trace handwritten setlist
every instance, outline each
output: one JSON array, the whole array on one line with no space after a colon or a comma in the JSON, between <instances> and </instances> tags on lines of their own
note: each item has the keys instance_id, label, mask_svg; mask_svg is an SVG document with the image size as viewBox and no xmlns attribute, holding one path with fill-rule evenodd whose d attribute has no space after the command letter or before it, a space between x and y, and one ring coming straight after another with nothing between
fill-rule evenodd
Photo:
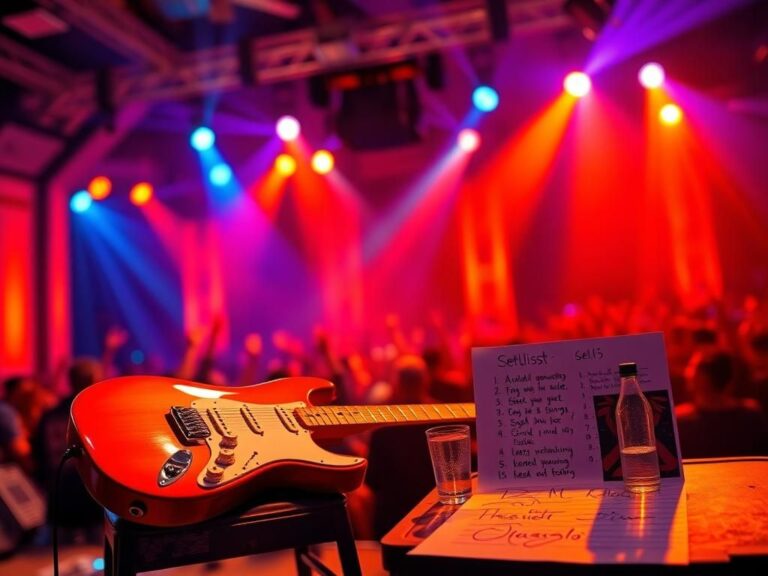
<instances>
[{"instance_id":1,"label":"handwritten setlist","mask_svg":"<svg viewBox=\"0 0 768 576\"><path fill-rule=\"evenodd\" d=\"M473 349L473 364L477 418L479 490L485 492L508 487L544 487L569 482L569 486L591 487L610 479L610 467L617 465L618 451L611 457L612 415L609 402L619 391L618 364L632 360L638 364L641 384L646 392L659 392L667 399L659 404L671 426L660 432L666 433L675 461L679 461L677 435L672 416L671 393L662 333L499 347ZM669 476L682 474L679 463Z\"/></svg>"},{"instance_id":2,"label":"handwritten setlist","mask_svg":"<svg viewBox=\"0 0 768 576\"><path fill-rule=\"evenodd\" d=\"M686 515L686 500L682 484L678 482L658 492L639 496L611 488L573 489L563 487L537 491L512 489L476 494L431 536L418 545L411 554L527 561L545 561L585 563L688 564L688 550Z\"/></svg>"},{"instance_id":3,"label":"handwritten setlist","mask_svg":"<svg viewBox=\"0 0 768 576\"><path fill-rule=\"evenodd\" d=\"M478 491L443 525L411 552L418 554L497 559L598 563L688 563L686 506L678 439L662 333L472 349L477 422L478 450ZM640 384L653 407L662 481L661 491L637 496L624 490L613 414L619 390L618 364L631 361L638 364Z\"/></svg>"}]
</instances>

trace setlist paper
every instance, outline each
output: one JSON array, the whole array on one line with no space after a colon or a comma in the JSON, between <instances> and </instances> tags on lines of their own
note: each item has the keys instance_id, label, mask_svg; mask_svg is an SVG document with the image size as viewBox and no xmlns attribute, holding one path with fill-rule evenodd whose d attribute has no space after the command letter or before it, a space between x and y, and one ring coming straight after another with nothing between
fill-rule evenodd
<instances>
[{"instance_id":1,"label":"setlist paper","mask_svg":"<svg viewBox=\"0 0 768 576\"><path fill-rule=\"evenodd\" d=\"M673 414L673 404L662 333L649 333L636 335L473 349L473 366L477 419L479 492L485 492L512 487L543 488L565 484L570 487L596 487L605 482L621 482L619 450L614 421L615 406L619 391L618 365L623 362L637 362L641 387L653 407L662 478L682 477L678 436Z\"/></svg>"}]
</instances>

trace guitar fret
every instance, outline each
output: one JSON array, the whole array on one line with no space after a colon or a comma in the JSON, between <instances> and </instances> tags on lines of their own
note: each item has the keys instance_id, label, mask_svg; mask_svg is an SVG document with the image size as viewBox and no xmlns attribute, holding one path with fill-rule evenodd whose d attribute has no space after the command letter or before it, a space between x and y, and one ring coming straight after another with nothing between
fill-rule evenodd
<instances>
[{"instance_id":1,"label":"guitar fret","mask_svg":"<svg viewBox=\"0 0 768 576\"><path fill-rule=\"evenodd\" d=\"M299 409L298 408L297 413L302 415L303 419L311 426L315 425L314 419L314 415L307 409Z\"/></svg>"},{"instance_id":2,"label":"guitar fret","mask_svg":"<svg viewBox=\"0 0 768 576\"><path fill-rule=\"evenodd\" d=\"M401 414L403 418L403 421L408 421L408 417L399 405L396 406L396 407Z\"/></svg>"},{"instance_id":3,"label":"guitar fret","mask_svg":"<svg viewBox=\"0 0 768 576\"><path fill-rule=\"evenodd\" d=\"M392 406L387 405L386 407L393 422L398 422L396 414L392 411Z\"/></svg>"},{"instance_id":4,"label":"guitar fret","mask_svg":"<svg viewBox=\"0 0 768 576\"><path fill-rule=\"evenodd\" d=\"M429 422L439 420L450 420L471 419L475 418L474 405L470 403L456 403L452 404L420 404L356 406L319 406L296 409L295 414L301 418L307 427L366 425L374 424L379 425L394 423L412 423Z\"/></svg>"},{"instance_id":5,"label":"guitar fret","mask_svg":"<svg viewBox=\"0 0 768 576\"><path fill-rule=\"evenodd\" d=\"M384 411L383 407L379 406L378 408L379 414L382 419L383 422L388 422L387 418L387 414Z\"/></svg>"},{"instance_id":6,"label":"guitar fret","mask_svg":"<svg viewBox=\"0 0 768 576\"><path fill-rule=\"evenodd\" d=\"M324 412L331 424L339 425L340 421L334 407L324 407Z\"/></svg>"},{"instance_id":7,"label":"guitar fret","mask_svg":"<svg viewBox=\"0 0 768 576\"><path fill-rule=\"evenodd\" d=\"M325 410L322 409L318 411L320 412L319 413L324 425L325 424L329 425L332 424L332 423Z\"/></svg>"},{"instance_id":8,"label":"guitar fret","mask_svg":"<svg viewBox=\"0 0 768 576\"><path fill-rule=\"evenodd\" d=\"M366 408L373 421L374 422L378 422L378 421L370 406L366 406L365 408Z\"/></svg>"},{"instance_id":9,"label":"guitar fret","mask_svg":"<svg viewBox=\"0 0 768 576\"><path fill-rule=\"evenodd\" d=\"M361 411L359 406L349 407L352 415L353 421L356 424L361 423L365 425L366 421Z\"/></svg>"}]
</instances>

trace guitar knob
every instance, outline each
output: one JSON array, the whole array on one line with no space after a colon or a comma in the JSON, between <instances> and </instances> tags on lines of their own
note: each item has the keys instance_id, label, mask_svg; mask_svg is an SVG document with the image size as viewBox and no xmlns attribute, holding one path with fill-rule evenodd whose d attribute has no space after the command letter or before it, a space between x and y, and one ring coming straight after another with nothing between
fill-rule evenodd
<instances>
[{"instance_id":1,"label":"guitar knob","mask_svg":"<svg viewBox=\"0 0 768 576\"><path fill-rule=\"evenodd\" d=\"M234 463L235 459L235 454L233 450L229 448L222 448L219 453L217 457L215 462L220 466L228 466Z\"/></svg>"},{"instance_id":2,"label":"guitar knob","mask_svg":"<svg viewBox=\"0 0 768 576\"><path fill-rule=\"evenodd\" d=\"M206 472L205 481L212 483L218 483L222 479L224 471L220 466L212 465L207 468Z\"/></svg>"},{"instance_id":3,"label":"guitar knob","mask_svg":"<svg viewBox=\"0 0 768 576\"><path fill-rule=\"evenodd\" d=\"M220 446L223 448L233 448L237 446L238 440L237 435L233 434L230 434L223 436L220 442Z\"/></svg>"}]
</instances>

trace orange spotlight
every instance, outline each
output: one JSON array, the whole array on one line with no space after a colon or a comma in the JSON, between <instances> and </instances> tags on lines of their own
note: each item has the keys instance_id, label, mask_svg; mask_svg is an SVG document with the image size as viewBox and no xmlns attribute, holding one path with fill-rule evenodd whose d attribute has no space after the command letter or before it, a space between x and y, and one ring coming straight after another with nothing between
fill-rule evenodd
<instances>
[{"instance_id":1,"label":"orange spotlight","mask_svg":"<svg viewBox=\"0 0 768 576\"><path fill-rule=\"evenodd\" d=\"M109 196L111 192L112 186L111 180L104 176L98 176L93 178L88 185L87 189L89 193L94 200L101 200Z\"/></svg>"},{"instance_id":2,"label":"orange spotlight","mask_svg":"<svg viewBox=\"0 0 768 576\"><path fill-rule=\"evenodd\" d=\"M571 72L566 77L563 85L566 92L572 96L580 98L588 94L591 89L591 80L584 72Z\"/></svg>"},{"instance_id":3,"label":"orange spotlight","mask_svg":"<svg viewBox=\"0 0 768 576\"><path fill-rule=\"evenodd\" d=\"M465 128L458 133L457 140L457 145L459 149L467 153L475 151L480 146L480 136L476 130L469 128Z\"/></svg>"},{"instance_id":4,"label":"orange spotlight","mask_svg":"<svg viewBox=\"0 0 768 576\"><path fill-rule=\"evenodd\" d=\"M133 204L137 206L141 206L147 203L152 198L154 191L153 186L146 182L140 182L133 186L130 191L130 199Z\"/></svg>"},{"instance_id":5,"label":"orange spotlight","mask_svg":"<svg viewBox=\"0 0 768 576\"><path fill-rule=\"evenodd\" d=\"M296 161L293 156L284 153L277 156L274 163L275 170L282 176L288 177L295 173L297 166Z\"/></svg>"},{"instance_id":6,"label":"orange spotlight","mask_svg":"<svg viewBox=\"0 0 768 576\"><path fill-rule=\"evenodd\" d=\"M315 172L322 175L327 174L333 170L334 166L334 157L328 150L318 150L313 155L311 161L311 166Z\"/></svg>"},{"instance_id":7,"label":"orange spotlight","mask_svg":"<svg viewBox=\"0 0 768 576\"><path fill-rule=\"evenodd\" d=\"M676 125L682 120L682 111L679 106L673 103L668 103L661 108L659 112L659 118L662 123L668 125Z\"/></svg>"}]
</instances>

